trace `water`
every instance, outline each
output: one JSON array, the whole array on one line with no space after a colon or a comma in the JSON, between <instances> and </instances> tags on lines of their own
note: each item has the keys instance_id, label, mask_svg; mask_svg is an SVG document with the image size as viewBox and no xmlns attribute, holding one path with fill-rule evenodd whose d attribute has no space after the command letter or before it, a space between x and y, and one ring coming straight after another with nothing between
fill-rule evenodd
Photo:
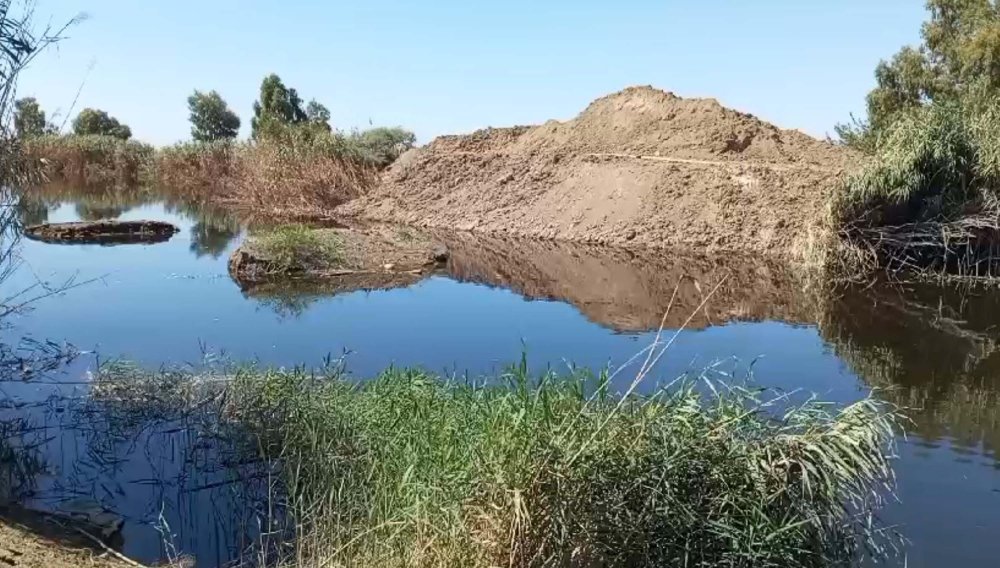
<instances>
[{"instance_id":1,"label":"water","mask_svg":"<svg viewBox=\"0 0 1000 568\"><path fill-rule=\"evenodd\" d=\"M266 464L246 464L226 446L191 439L189 424L166 420L147 430L112 420L106 407L55 408L51 394L78 394L99 359L123 357L150 367L202 360L206 353L269 365L319 365L328 357L343 358L351 374L362 379L390 365L416 365L446 373L490 374L526 353L532 367L618 367L650 342L668 306L667 329L677 329L690 319L658 369L663 380L708 365L740 382L750 375L764 386L845 403L863 396L874 387L888 400L913 408L909 436L901 442L897 466L899 502L887 508L884 518L910 540L899 566L994 566L1000 545L1000 463L995 452L1000 442L1000 331L994 323L1000 311L1000 293L925 286L902 288L879 286L845 292L842 298L820 302L803 293L779 266L728 259L702 259L463 235L443 235L454 255L445 271L405 288L332 294L320 287L242 289L227 274L226 260L242 239L241 227L222 212L164 202L152 197L94 203L64 191L44 205L25 208L27 220L67 221L82 218L158 219L176 223L182 231L166 244L105 247L20 243L24 266L2 286L13 291L40 279L57 284L72 278L79 286L36 303L31 311L13 318L0 337L9 344L23 338L65 341L88 353L53 378L24 385L3 385L8 399L33 403L4 413L32 419L48 439L30 488L31 502L52 509L68 497L88 496L125 517L123 552L149 564L174 551L163 544L165 531L176 550L197 557L200 565L219 565L248 547L259 533L251 523L268 490ZM703 307L701 302L726 278Z\"/></svg>"}]
</instances>

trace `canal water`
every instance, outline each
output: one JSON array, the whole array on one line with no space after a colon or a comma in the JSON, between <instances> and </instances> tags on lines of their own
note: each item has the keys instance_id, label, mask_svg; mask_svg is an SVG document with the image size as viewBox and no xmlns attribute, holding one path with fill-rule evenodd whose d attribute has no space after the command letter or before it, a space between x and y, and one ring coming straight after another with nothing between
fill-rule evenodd
<instances>
[{"instance_id":1,"label":"canal water","mask_svg":"<svg viewBox=\"0 0 1000 568\"><path fill-rule=\"evenodd\" d=\"M907 408L912 421L899 441L897 497L885 508L883 521L907 540L895 564L912 567L994 566L1000 555L1000 348L1000 292L928 285L880 285L850 290L819 300L778 266L760 260L657 254L462 234L441 234L453 254L446 268L407 287L335 292L318 284L242 287L228 276L227 259L243 238L242 226L223 212L148 196L102 200L63 191L20 205L18 213L25 223L107 218L165 220L182 229L168 242L152 245L56 245L21 239L15 246L22 263L2 284L1 298L29 288L29 296L44 296L24 311L4 318L0 342L33 373L31 380L0 380L0 458L6 445L31 450L0 461L0 498L47 510L84 509L111 512L123 519L121 550L140 561L153 563L180 556L194 557L200 566L222 565L252 551L267 529L256 524L274 486L268 464L246 463L226 445L193 435L192 416L130 418L88 399L88 380L101 362L125 360L150 369L252 361L264 366L319 366L336 359L359 381L391 365L418 366L448 374L489 376L525 355L533 368L618 368L651 342L662 322L669 334L681 329L655 374L665 382L683 373L709 370L716 379L752 383L782 392L846 403L871 393ZM43 372L46 352L57 356L71 348L77 355Z\"/></svg>"}]
</instances>

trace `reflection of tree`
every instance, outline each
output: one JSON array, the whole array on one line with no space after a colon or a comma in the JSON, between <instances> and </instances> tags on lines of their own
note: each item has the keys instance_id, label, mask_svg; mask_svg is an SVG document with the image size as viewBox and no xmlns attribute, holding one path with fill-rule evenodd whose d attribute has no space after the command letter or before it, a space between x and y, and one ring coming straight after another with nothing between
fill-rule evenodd
<instances>
[{"instance_id":1,"label":"reflection of tree","mask_svg":"<svg viewBox=\"0 0 1000 568\"><path fill-rule=\"evenodd\" d=\"M820 331L824 339L833 345L834 350L868 385L884 390L884 397L907 409L913 424L910 430L925 440L951 439L957 446L1000 450L1000 329L995 324L995 315L1000 313L1000 293L985 291L971 292L955 286L942 287L922 285L903 288L883 286L847 291L841 299L828 303L820 323Z\"/></svg>"},{"instance_id":2,"label":"reflection of tree","mask_svg":"<svg viewBox=\"0 0 1000 568\"><path fill-rule=\"evenodd\" d=\"M223 254L228 246L239 234L239 227L213 225L208 222L199 221L192 226L190 250L199 258L206 255L217 259Z\"/></svg>"},{"instance_id":3,"label":"reflection of tree","mask_svg":"<svg viewBox=\"0 0 1000 568\"><path fill-rule=\"evenodd\" d=\"M30 198L23 194L16 205L19 218L22 225L27 226L45 223L48 221L49 205L43 200Z\"/></svg>"},{"instance_id":4,"label":"reflection of tree","mask_svg":"<svg viewBox=\"0 0 1000 568\"><path fill-rule=\"evenodd\" d=\"M76 204L75 208L78 216L84 221L95 221L107 219L117 219L126 211L126 207L117 205L110 205L94 203L86 201L81 201Z\"/></svg>"}]
</instances>

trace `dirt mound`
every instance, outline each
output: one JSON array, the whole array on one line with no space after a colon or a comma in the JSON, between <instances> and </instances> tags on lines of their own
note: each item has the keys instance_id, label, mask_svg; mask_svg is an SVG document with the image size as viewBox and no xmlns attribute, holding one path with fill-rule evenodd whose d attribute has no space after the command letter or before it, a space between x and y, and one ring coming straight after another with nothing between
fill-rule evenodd
<instances>
[{"instance_id":1,"label":"dirt mound","mask_svg":"<svg viewBox=\"0 0 1000 568\"><path fill-rule=\"evenodd\" d=\"M750 115L731 110L710 99L686 99L649 87L633 87L595 101L576 118L566 122L549 121L541 126L487 129L465 136L445 136L406 156L386 172L380 186L369 195L339 208L340 213L423 226L455 228L523 236L658 247L691 247L711 251L748 251L800 257L823 228L826 199L853 158L848 151L799 132L779 129Z\"/></svg>"}]
</instances>

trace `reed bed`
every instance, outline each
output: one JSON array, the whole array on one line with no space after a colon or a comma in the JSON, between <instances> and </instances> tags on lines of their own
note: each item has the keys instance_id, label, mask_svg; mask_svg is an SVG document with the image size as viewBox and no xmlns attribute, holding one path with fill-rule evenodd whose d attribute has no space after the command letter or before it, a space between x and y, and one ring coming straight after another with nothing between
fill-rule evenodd
<instances>
[{"instance_id":1,"label":"reed bed","mask_svg":"<svg viewBox=\"0 0 1000 568\"><path fill-rule=\"evenodd\" d=\"M841 408L815 403L791 407L783 399L764 400L762 392L685 379L643 395L613 392L609 375L531 376L525 361L499 376L480 381L442 378L417 369L390 369L368 381L348 381L338 372L242 369L211 379L168 371L150 374L128 366L98 377L94 396L136 400L138 410L154 399L163 408L215 405L227 432L237 429L263 461L281 464L272 511L290 526L275 526L274 518L261 521L274 535L291 534L295 537L269 549L267 561L287 566L846 566L866 554L885 555L887 538L873 516L892 479L890 465L895 414L872 399ZM188 380L214 386L209 392L184 386Z\"/></svg>"}]
</instances>

